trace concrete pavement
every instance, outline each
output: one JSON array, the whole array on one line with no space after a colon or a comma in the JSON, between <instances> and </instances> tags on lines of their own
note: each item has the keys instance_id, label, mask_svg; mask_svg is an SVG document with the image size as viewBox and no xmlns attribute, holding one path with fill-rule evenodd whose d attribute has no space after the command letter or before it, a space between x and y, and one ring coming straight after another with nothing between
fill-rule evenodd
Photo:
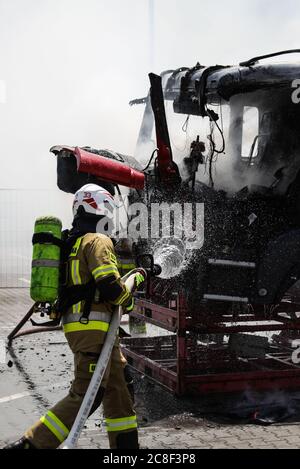
<instances>
[{"instance_id":1,"label":"concrete pavement","mask_svg":"<svg viewBox=\"0 0 300 469\"><path fill-rule=\"evenodd\" d=\"M139 419L141 446L151 449L239 448L300 448L300 413L298 418L294 415L291 422L264 426L243 423L222 417L222 409L236 409L238 402L246 406L250 402L243 396L218 396L216 400L209 398L177 399L168 392L139 375L135 375L136 391L136 407ZM23 431L43 414L47 408L63 397L66 393L72 378L72 357L62 332L52 332L18 338L14 343L11 354L6 357L14 363L11 368L4 364L0 365L0 446L19 437ZM32 303L27 289L0 290L0 339L6 335L28 310ZM106 433L102 427L102 415L100 410L89 419L80 439L78 448L108 448ZM298 400L297 394L290 397L287 393L278 393L268 397L276 403L276 399L288 406L291 398ZM261 400L258 405L267 401Z\"/></svg>"}]
</instances>

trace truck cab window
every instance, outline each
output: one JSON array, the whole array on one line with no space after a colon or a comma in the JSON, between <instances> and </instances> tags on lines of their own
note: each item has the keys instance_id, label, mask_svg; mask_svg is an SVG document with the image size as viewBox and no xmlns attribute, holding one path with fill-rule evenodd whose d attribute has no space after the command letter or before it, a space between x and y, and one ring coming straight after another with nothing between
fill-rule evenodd
<instances>
[{"instance_id":1,"label":"truck cab window","mask_svg":"<svg viewBox=\"0 0 300 469\"><path fill-rule=\"evenodd\" d=\"M257 157L258 151L258 139L257 137L259 133L259 115L258 108L254 107L245 106L243 110L243 118L242 141L242 150L241 154L242 158L253 158Z\"/></svg>"}]
</instances>

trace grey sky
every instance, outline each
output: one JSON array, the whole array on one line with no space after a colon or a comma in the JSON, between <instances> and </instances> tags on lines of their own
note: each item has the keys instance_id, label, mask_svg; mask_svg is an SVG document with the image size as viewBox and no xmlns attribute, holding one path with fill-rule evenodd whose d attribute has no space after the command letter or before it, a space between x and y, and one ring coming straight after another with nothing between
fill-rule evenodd
<instances>
[{"instance_id":1,"label":"grey sky","mask_svg":"<svg viewBox=\"0 0 300 469\"><path fill-rule=\"evenodd\" d=\"M0 80L6 81L7 99L5 104L0 104L0 150L1 160L0 187L16 187L55 188L55 160L48 152L50 146L55 144L86 145L112 149L133 154L143 108L129 108L128 100L145 95L148 85L147 74L150 70L149 23L149 0L0 0ZM209 65L217 63L236 63L255 55L283 49L299 47L300 14L297 1L243 0L212 1L202 0L154 0L154 72L160 72L164 69L195 65L196 61Z\"/></svg>"}]
</instances>

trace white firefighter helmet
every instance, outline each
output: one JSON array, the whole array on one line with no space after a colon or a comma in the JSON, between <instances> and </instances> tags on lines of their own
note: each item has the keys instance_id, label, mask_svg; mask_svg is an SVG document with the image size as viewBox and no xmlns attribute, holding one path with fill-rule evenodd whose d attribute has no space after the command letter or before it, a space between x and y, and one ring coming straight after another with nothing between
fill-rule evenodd
<instances>
[{"instance_id":1,"label":"white firefighter helmet","mask_svg":"<svg viewBox=\"0 0 300 469\"><path fill-rule=\"evenodd\" d=\"M105 189L100 186L95 184L89 183L80 188L75 194L74 198L73 207L73 213L74 217L77 215L79 207L83 208L86 214L91 214L99 216L105 216L110 219L113 219L114 211L116 207L113 196Z\"/></svg>"}]
</instances>

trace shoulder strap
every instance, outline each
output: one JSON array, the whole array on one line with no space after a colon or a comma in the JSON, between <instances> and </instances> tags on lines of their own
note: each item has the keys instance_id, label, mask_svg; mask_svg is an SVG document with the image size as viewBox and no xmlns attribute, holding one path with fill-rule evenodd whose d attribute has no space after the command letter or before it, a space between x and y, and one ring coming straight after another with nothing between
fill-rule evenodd
<instances>
[{"instance_id":1,"label":"shoulder strap","mask_svg":"<svg viewBox=\"0 0 300 469\"><path fill-rule=\"evenodd\" d=\"M56 237L51 233L53 232L41 232L39 233L35 233L32 238L32 243L33 245L38 244L53 244L58 246L62 248L64 244L63 240L60 239Z\"/></svg>"},{"instance_id":2,"label":"shoulder strap","mask_svg":"<svg viewBox=\"0 0 300 469\"><path fill-rule=\"evenodd\" d=\"M91 279L88 283L80 285L67 286L65 281L61 281L60 292L57 307L63 315L73 304L76 304L81 301L84 301L84 310L79 322L88 323L91 309L91 305L95 296L96 286L94 279ZM81 243L82 238L84 234L78 232L72 235L67 229L63 234L63 240L64 240L61 259L61 269L62 279L66 279L66 267L69 257L76 256Z\"/></svg>"}]
</instances>

